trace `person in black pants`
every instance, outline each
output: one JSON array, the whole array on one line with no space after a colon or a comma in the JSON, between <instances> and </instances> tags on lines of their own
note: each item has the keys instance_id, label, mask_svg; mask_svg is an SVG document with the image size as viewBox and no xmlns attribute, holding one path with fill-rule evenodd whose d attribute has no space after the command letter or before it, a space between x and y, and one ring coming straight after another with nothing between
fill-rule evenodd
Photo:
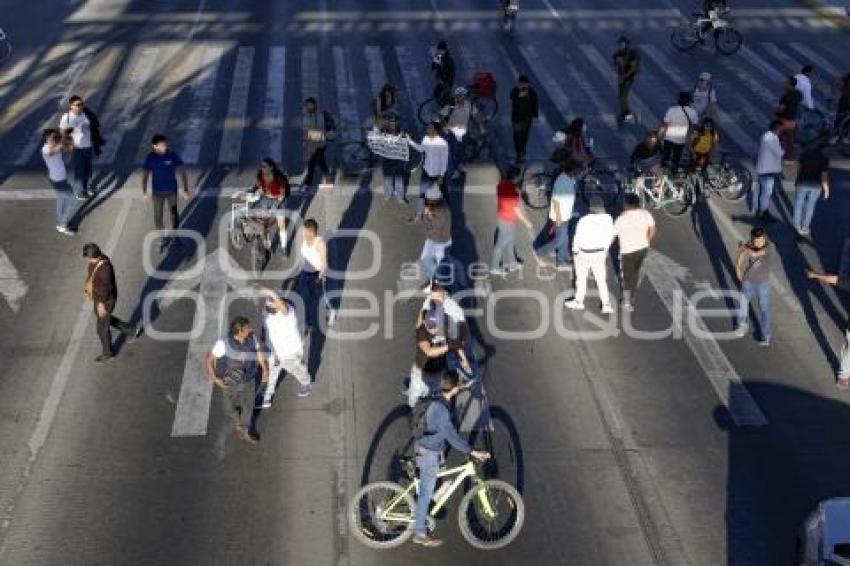
<instances>
[{"instance_id":1,"label":"person in black pants","mask_svg":"<svg viewBox=\"0 0 850 566\"><path fill-rule=\"evenodd\" d=\"M518 78L516 86L512 90L510 94L512 105L512 112L511 117L513 129L513 138L517 164L524 163L526 149L533 120L539 117L539 109L537 93L530 85L529 77L522 75Z\"/></svg>"},{"instance_id":2,"label":"person in black pants","mask_svg":"<svg viewBox=\"0 0 850 566\"><path fill-rule=\"evenodd\" d=\"M112 315L117 299L117 287L113 268L110 260L95 243L88 243L83 246L83 256L88 262L88 273L84 289L84 293L93 303L96 320L96 330L102 346L102 353L94 360L100 364L114 357L110 332L110 327L114 327L132 339L140 336L142 332L142 327L131 325Z\"/></svg>"},{"instance_id":3,"label":"person in black pants","mask_svg":"<svg viewBox=\"0 0 850 566\"><path fill-rule=\"evenodd\" d=\"M330 171L325 158L327 135L324 113L318 111L317 100L312 97L305 99L303 120L304 134L308 159L306 172L302 185L308 188L312 186L317 166L324 177L328 176Z\"/></svg>"}]
</instances>

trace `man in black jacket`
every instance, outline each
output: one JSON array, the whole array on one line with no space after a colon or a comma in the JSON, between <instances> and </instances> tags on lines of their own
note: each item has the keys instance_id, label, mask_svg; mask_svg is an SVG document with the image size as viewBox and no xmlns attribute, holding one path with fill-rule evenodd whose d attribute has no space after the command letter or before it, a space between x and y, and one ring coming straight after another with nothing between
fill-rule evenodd
<instances>
[{"instance_id":1,"label":"man in black jacket","mask_svg":"<svg viewBox=\"0 0 850 566\"><path fill-rule=\"evenodd\" d=\"M539 112L537 92L530 86L529 78L525 75L521 75L518 79L516 85L509 94L512 104L512 112L511 117L513 129L513 137L517 164L523 163L525 157L526 149L533 120L538 118Z\"/></svg>"}]
</instances>

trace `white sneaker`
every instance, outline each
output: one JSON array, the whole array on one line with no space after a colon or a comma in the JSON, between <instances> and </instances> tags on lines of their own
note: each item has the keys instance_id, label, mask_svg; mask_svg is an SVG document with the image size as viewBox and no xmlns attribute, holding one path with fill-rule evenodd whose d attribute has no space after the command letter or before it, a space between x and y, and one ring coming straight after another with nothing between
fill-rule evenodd
<instances>
[{"instance_id":1,"label":"white sneaker","mask_svg":"<svg viewBox=\"0 0 850 566\"><path fill-rule=\"evenodd\" d=\"M306 397L310 395L312 390L312 384L309 384L305 385L301 385L297 394L300 397Z\"/></svg>"},{"instance_id":2,"label":"white sneaker","mask_svg":"<svg viewBox=\"0 0 850 566\"><path fill-rule=\"evenodd\" d=\"M564 304L568 308L574 310L584 310L584 306L583 303L581 303L574 299L569 299L571 300L566 300Z\"/></svg>"},{"instance_id":3,"label":"white sneaker","mask_svg":"<svg viewBox=\"0 0 850 566\"><path fill-rule=\"evenodd\" d=\"M604 314L612 314L615 312L614 311L613 307L609 304L603 304L601 308L601 313Z\"/></svg>"},{"instance_id":4,"label":"white sneaker","mask_svg":"<svg viewBox=\"0 0 850 566\"><path fill-rule=\"evenodd\" d=\"M739 338L746 336L747 332L747 328L746 325L739 325L735 328L734 333L734 335Z\"/></svg>"},{"instance_id":5,"label":"white sneaker","mask_svg":"<svg viewBox=\"0 0 850 566\"><path fill-rule=\"evenodd\" d=\"M336 310L332 309L328 311L328 316L327 325L328 327L333 326L335 322L337 317L337 313Z\"/></svg>"},{"instance_id":6,"label":"white sneaker","mask_svg":"<svg viewBox=\"0 0 850 566\"><path fill-rule=\"evenodd\" d=\"M76 234L75 230L67 226L62 225L58 225L56 228L58 232L59 232L65 235L72 236Z\"/></svg>"},{"instance_id":7,"label":"white sneaker","mask_svg":"<svg viewBox=\"0 0 850 566\"><path fill-rule=\"evenodd\" d=\"M271 407L272 405L272 400L273 399L269 398L268 399L264 399L261 405L262 410L263 409L267 409Z\"/></svg>"},{"instance_id":8,"label":"white sneaker","mask_svg":"<svg viewBox=\"0 0 850 566\"><path fill-rule=\"evenodd\" d=\"M505 269L499 268L494 268L489 271L490 275L503 277L507 275L507 271Z\"/></svg>"},{"instance_id":9,"label":"white sneaker","mask_svg":"<svg viewBox=\"0 0 850 566\"><path fill-rule=\"evenodd\" d=\"M623 121L626 122L634 122L635 118L633 114L629 113L623 117Z\"/></svg>"}]
</instances>

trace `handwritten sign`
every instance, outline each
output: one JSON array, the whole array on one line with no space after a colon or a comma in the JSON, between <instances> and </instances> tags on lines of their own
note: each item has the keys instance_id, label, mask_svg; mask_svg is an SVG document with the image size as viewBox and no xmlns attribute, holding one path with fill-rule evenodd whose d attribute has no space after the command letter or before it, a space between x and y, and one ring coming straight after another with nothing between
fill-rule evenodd
<instances>
[{"instance_id":1,"label":"handwritten sign","mask_svg":"<svg viewBox=\"0 0 850 566\"><path fill-rule=\"evenodd\" d=\"M409 159L409 147L407 138L402 136L384 133L377 131L370 131L367 135L367 144L369 148L374 154L388 159L406 161Z\"/></svg>"}]
</instances>

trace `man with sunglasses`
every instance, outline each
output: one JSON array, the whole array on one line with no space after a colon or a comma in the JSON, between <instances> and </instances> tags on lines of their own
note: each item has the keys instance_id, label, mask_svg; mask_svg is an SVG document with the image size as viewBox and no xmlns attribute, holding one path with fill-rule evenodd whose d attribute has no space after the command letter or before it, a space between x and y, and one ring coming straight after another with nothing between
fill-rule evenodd
<instances>
[{"instance_id":1,"label":"man with sunglasses","mask_svg":"<svg viewBox=\"0 0 850 566\"><path fill-rule=\"evenodd\" d=\"M97 149L98 153L103 141L99 131L99 124L94 113L85 108L83 100L79 95L70 96L68 111L61 116L59 123L60 130L71 137L73 144L71 159L71 186L78 201L96 195L90 186L95 149L94 142L98 142Z\"/></svg>"}]
</instances>

